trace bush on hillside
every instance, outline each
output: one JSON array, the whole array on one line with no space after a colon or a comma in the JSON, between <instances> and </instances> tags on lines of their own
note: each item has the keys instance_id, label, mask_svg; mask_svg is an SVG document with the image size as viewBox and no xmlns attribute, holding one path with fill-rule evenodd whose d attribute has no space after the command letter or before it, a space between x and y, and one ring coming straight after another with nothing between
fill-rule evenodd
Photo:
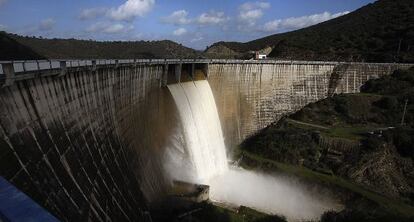
<instances>
[{"instance_id":1,"label":"bush on hillside","mask_svg":"<svg viewBox=\"0 0 414 222\"><path fill-rule=\"evenodd\" d=\"M335 111L346 116L348 113L348 102L346 98L341 96L336 96L335 98L334 96L335 110Z\"/></svg>"},{"instance_id":2,"label":"bush on hillside","mask_svg":"<svg viewBox=\"0 0 414 222\"><path fill-rule=\"evenodd\" d=\"M318 144L319 136L315 133L300 129L294 129L290 128L286 129L281 129L270 126L271 127L266 128L257 134L245 140L241 145L241 149L253 153L263 156L270 159L287 163L297 164L304 160L305 163L314 163L319 161L320 153L320 148Z\"/></svg>"},{"instance_id":3,"label":"bush on hillside","mask_svg":"<svg viewBox=\"0 0 414 222\"><path fill-rule=\"evenodd\" d=\"M366 151L370 152L378 149L385 143L383 139L378 135L370 135L361 140L361 143L364 151Z\"/></svg>"},{"instance_id":4,"label":"bush on hillside","mask_svg":"<svg viewBox=\"0 0 414 222\"><path fill-rule=\"evenodd\" d=\"M386 133L391 134L393 143L395 146L400 155L404 157L410 157L414 160L414 129L413 129L409 127L399 127L388 132Z\"/></svg>"},{"instance_id":5,"label":"bush on hillside","mask_svg":"<svg viewBox=\"0 0 414 222\"><path fill-rule=\"evenodd\" d=\"M368 93L373 93L385 95L396 95L400 94L406 90L412 89L414 86L414 67L407 70L396 70L392 75L383 77L378 79L372 79L366 82L361 88L361 92Z\"/></svg>"},{"instance_id":6,"label":"bush on hillside","mask_svg":"<svg viewBox=\"0 0 414 222\"><path fill-rule=\"evenodd\" d=\"M347 209L340 212L329 211L324 213L321 218L321 222L393 222L391 221L406 222L413 221L414 218L407 218L400 216L395 215L383 214L382 212L368 213L364 211L358 210L351 210Z\"/></svg>"},{"instance_id":7,"label":"bush on hillside","mask_svg":"<svg viewBox=\"0 0 414 222\"><path fill-rule=\"evenodd\" d=\"M399 108L400 106L399 102L396 97L395 97L386 96L381 99L373 104L374 105L380 108L389 110L393 110Z\"/></svg>"}]
</instances>

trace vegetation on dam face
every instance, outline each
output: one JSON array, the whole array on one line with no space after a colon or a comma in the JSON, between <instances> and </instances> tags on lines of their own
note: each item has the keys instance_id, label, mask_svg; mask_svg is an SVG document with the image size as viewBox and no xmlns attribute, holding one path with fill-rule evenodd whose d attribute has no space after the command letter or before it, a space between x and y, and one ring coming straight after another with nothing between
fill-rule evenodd
<instances>
[{"instance_id":1,"label":"vegetation on dam face","mask_svg":"<svg viewBox=\"0 0 414 222\"><path fill-rule=\"evenodd\" d=\"M209 47L206 52L210 57L244 58L249 51L256 50L260 50L269 47L274 47L268 57L283 59L308 60L360 61L379 62L414 62L414 1L410 0L379 0L349 14L314 26L291 32L273 35L244 43L234 42L218 42Z\"/></svg>"},{"instance_id":2,"label":"vegetation on dam face","mask_svg":"<svg viewBox=\"0 0 414 222\"><path fill-rule=\"evenodd\" d=\"M337 95L309 105L297 112L264 129L255 135L247 139L240 147L241 164L246 167L259 168L265 170L286 172L300 177L306 180L334 187L342 193L346 193L343 198L347 209L338 213L330 212L323 214L322 221L403 221L413 217L414 203L414 106L411 100L414 96L414 67L406 71L397 70L391 75L375 80L371 80L362 86L360 94Z\"/></svg>"}]
</instances>

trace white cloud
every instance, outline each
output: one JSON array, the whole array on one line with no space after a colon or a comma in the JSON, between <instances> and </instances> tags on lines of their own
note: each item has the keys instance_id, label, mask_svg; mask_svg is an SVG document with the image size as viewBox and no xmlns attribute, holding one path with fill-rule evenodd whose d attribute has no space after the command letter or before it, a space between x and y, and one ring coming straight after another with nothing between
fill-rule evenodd
<instances>
[{"instance_id":1,"label":"white cloud","mask_svg":"<svg viewBox=\"0 0 414 222\"><path fill-rule=\"evenodd\" d=\"M56 23L56 21L54 19L50 18L46 19L45 19L41 21L38 27L38 30L41 31L49 31L53 29Z\"/></svg>"},{"instance_id":2,"label":"white cloud","mask_svg":"<svg viewBox=\"0 0 414 222\"><path fill-rule=\"evenodd\" d=\"M306 16L297 17L293 17L285 19L279 19L275 20L265 23L262 29L263 31L268 32L274 32L291 30L298 29L306 27L326 21L331 19L350 13L347 11L343 12L337 13L336 14L332 14L328 12Z\"/></svg>"},{"instance_id":3,"label":"white cloud","mask_svg":"<svg viewBox=\"0 0 414 222\"><path fill-rule=\"evenodd\" d=\"M107 8L99 7L98 8L94 8L86 9L82 10L79 16L79 19L83 20L94 19L101 16L105 15L108 11L108 9Z\"/></svg>"},{"instance_id":4,"label":"white cloud","mask_svg":"<svg viewBox=\"0 0 414 222\"><path fill-rule=\"evenodd\" d=\"M92 25L86 29L87 32L96 33L113 34L117 34L126 33L133 30L134 27L131 25L126 25L118 23L109 23L101 22Z\"/></svg>"},{"instance_id":5,"label":"white cloud","mask_svg":"<svg viewBox=\"0 0 414 222\"><path fill-rule=\"evenodd\" d=\"M225 16L224 12L221 12L211 11L207 13L203 13L196 19L196 23L200 24L201 25L215 25L222 24L228 20L229 20L229 18Z\"/></svg>"},{"instance_id":6,"label":"white cloud","mask_svg":"<svg viewBox=\"0 0 414 222\"><path fill-rule=\"evenodd\" d=\"M176 29L173 33L173 35L177 36L181 36L187 33L187 30L184 28L180 28Z\"/></svg>"},{"instance_id":7,"label":"white cloud","mask_svg":"<svg viewBox=\"0 0 414 222\"><path fill-rule=\"evenodd\" d=\"M135 18L138 17L142 17L152 10L152 9L155 4L155 0L128 0L123 4L115 9L111 9L108 14L112 19L121 21L131 21Z\"/></svg>"},{"instance_id":8,"label":"white cloud","mask_svg":"<svg viewBox=\"0 0 414 222\"><path fill-rule=\"evenodd\" d=\"M253 9L255 10L251 10L243 12L240 13L240 18L243 20L249 21L256 20L262 17L263 15L263 14L262 10L258 9Z\"/></svg>"},{"instance_id":9,"label":"white cloud","mask_svg":"<svg viewBox=\"0 0 414 222\"><path fill-rule=\"evenodd\" d=\"M192 21L186 16L188 16L188 12L185 10L177 10L179 11L175 11L170 15L161 19L162 22L170 24L179 25L183 25L188 24Z\"/></svg>"},{"instance_id":10,"label":"white cloud","mask_svg":"<svg viewBox=\"0 0 414 222\"><path fill-rule=\"evenodd\" d=\"M211 11L203 13L199 16L195 18L188 18L188 12L185 10L179 10L174 12L170 15L161 19L162 22L165 23L177 25L195 24L202 25L219 25L224 23L229 20L229 18L225 16L224 12Z\"/></svg>"},{"instance_id":11,"label":"white cloud","mask_svg":"<svg viewBox=\"0 0 414 222\"><path fill-rule=\"evenodd\" d=\"M204 39L203 35L200 33L196 33L196 35L191 39L190 40L191 43L198 42Z\"/></svg>"},{"instance_id":12,"label":"white cloud","mask_svg":"<svg viewBox=\"0 0 414 222\"><path fill-rule=\"evenodd\" d=\"M243 11L247 11L259 8L260 9L266 9L270 8L270 3L266 2L247 2L245 3L240 6L240 10Z\"/></svg>"},{"instance_id":13,"label":"white cloud","mask_svg":"<svg viewBox=\"0 0 414 222\"><path fill-rule=\"evenodd\" d=\"M2 24L0 24L0 31L5 31L7 28L7 26Z\"/></svg>"},{"instance_id":14,"label":"white cloud","mask_svg":"<svg viewBox=\"0 0 414 222\"><path fill-rule=\"evenodd\" d=\"M270 8L270 3L266 2L249 2L242 4L239 8L239 10L238 19L241 24L239 24L239 29L245 29L247 25L247 27L251 27L255 25L258 19L260 19L263 15L264 14L263 10Z\"/></svg>"}]
</instances>

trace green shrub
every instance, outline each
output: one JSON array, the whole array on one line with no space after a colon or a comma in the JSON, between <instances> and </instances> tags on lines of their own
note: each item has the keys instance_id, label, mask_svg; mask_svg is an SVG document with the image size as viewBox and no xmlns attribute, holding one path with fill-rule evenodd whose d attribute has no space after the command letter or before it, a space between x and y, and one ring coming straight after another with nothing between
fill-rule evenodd
<instances>
[{"instance_id":1,"label":"green shrub","mask_svg":"<svg viewBox=\"0 0 414 222\"><path fill-rule=\"evenodd\" d=\"M412 222L414 218L407 218L402 216L386 214L385 213L380 211L378 212L369 212L358 210L354 210L346 209L340 212L329 211L324 213L321 217L321 222Z\"/></svg>"},{"instance_id":2,"label":"green shrub","mask_svg":"<svg viewBox=\"0 0 414 222\"><path fill-rule=\"evenodd\" d=\"M397 99L395 97L389 96L385 96L380 100L374 103L374 105L380 108L384 109L393 110L399 107L399 103Z\"/></svg>"},{"instance_id":3,"label":"green shrub","mask_svg":"<svg viewBox=\"0 0 414 222\"><path fill-rule=\"evenodd\" d=\"M303 159L308 160L308 162L314 162L320 157L320 148L318 144L319 136L311 131L293 128L281 129L276 126L270 126L260 132L244 141L241 145L241 149L252 153L260 155L273 160L294 164L298 164Z\"/></svg>"},{"instance_id":4,"label":"green shrub","mask_svg":"<svg viewBox=\"0 0 414 222\"><path fill-rule=\"evenodd\" d=\"M414 129L398 128L392 131L394 144L396 146L397 150L400 154L401 155L405 157L410 157L414 159Z\"/></svg>"},{"instance_id":5,"label":"green shrub","mask_svg":"<svg viewBox=\"0 0 414 222\"><path fill-rule=\"evenodd\" d=\"M346 116L348 115L348 107L349 105L347 99L343 96L335 96L337 97L334 97L335 108L334 106L335 111Z\"/></svg>"},{"instance_id":6,"label":"green shrub","mask_svg":"<svg viewBox=\"0 0 414 222\"><path fill-rule=\"evenodd\" d=\"M384 143L384 142L383 138L379 137L379 135L370 135L366 137L361 141L363 147L365 151L372 151L376 150L381 147Z\"/></svg>"},{"instance_id":7,"label":"green shrub","mask_svg":"<svg viewBox=\"0 0 414 222\"><path fill-rule=\"evenodd\" d=\"M390 95L401 94L403 91L414 87L414 68L410 68L409 70L398 70L394 71L392 75L377 79L372 79L366 82L361 88L361 92L368 93L375 93L385 95Z\"/></svg>"}]
</instances>

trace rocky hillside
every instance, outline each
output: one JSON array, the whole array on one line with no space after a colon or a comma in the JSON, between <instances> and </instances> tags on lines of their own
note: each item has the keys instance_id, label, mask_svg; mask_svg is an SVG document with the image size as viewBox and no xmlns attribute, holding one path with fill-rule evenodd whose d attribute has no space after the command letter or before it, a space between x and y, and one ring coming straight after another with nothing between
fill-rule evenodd
<instances>
[{"instance_id":1,"label":"rocky hillside","mask_svg":"<svg viewBox=\"0 0 414 222\"><path fill-rule=\"evenodd\" d=\"M269 56L274 58L283 59L310 60L360 61L375 62L414 62L414 1L410 0L379 0L374 3L370 4L344 16L303 29L286 33L273 35L259 39L244 43L232 42L218 42L209 47L205 52L212 57L220 56L219 54L210 52L217 51L216 47L225 47L237 53L234 57L243 57L247 51L258 50L269 47L275 47Z\"/></svg>"},{"instance_id":2,"label":"rocky hillside","mask_svg":"<svg viewBox=\"0 0 414 222\"><path fill-rule=\"evenodd\" d=\"M0 50L1 48L0 60L36 59L40 58L61 59L88 59L93 58L102 59L145 58L195 58L200 54L196 51L169 40L157 41L127 41L103 42L88 40L62 39L47 39L32 37L25 37L17 35L0 32Z\"/></svg>"}]
</instances>

